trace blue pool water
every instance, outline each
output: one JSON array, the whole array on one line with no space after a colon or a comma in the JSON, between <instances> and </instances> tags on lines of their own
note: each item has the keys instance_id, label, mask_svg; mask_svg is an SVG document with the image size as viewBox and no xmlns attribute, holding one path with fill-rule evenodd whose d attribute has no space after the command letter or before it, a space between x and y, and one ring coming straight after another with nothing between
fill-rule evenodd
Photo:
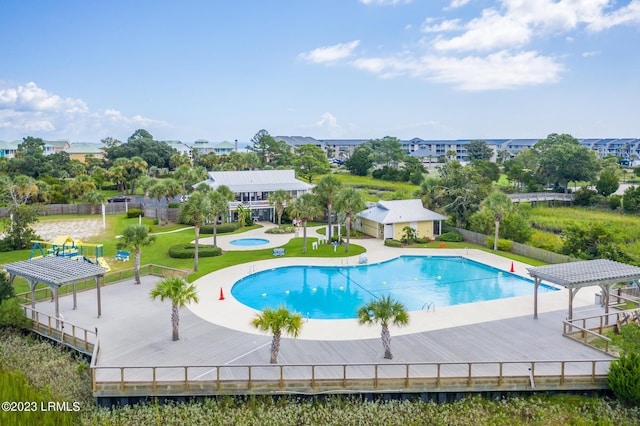
<instances>
[{"instance_id":1,"label":"blue pool water","mask_svg":"<svg viewBox=\"0 0 640 426\"><path fill-rule=\"evenodd\" d=\"M232 245L241 246L256 246L263 245L269 243L269 239L253 238L242 238L244 239L239 239L230 241L231 246Z\"/></svg>"},{"instance_id":2,"label":"blue pool water","mask_svg":"<svg viewBox=\"0 0 640 426\"><path fill-rule=\"evenodd\" d=\"M410 312L425 309L430 305L434 308L534 294L532 281L462 257L402 256L391 260L377 264L342 267L295 266L278 268L249 275L234 284L231 290L232 295L242 303L257 310L282 306L314 319L337 319L356 318L358 308L369 301L384 295L390 295L405 305ZM555 291L552 287L541 285L538 292Z\"/></svg>"}]
</instances>

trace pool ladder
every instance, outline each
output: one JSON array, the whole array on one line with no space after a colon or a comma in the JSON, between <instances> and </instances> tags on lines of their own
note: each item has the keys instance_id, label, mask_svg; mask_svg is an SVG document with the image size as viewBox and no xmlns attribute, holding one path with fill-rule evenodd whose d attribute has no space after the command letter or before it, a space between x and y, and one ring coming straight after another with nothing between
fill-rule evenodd
<instances>
[{"instance_id":1,"label":"pool ladder","mask_svg":"<svg viewBox=\"0 0 640 426\"><path fill-rule=\"evenodd\" d=\"M423 305L421 309L421 310L425 310L425 307L427 311L433 310L434 312L435 310L435 303L433 300L432 302L428 302Z\"/></svg>"}]
</instances>

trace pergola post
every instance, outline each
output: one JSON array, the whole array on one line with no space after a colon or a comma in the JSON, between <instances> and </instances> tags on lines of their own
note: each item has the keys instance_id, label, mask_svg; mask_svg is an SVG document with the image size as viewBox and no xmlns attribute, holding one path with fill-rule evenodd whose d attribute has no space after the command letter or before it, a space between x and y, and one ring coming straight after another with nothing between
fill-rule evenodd
<instances>
[{"instance_id":1,"label":"pergola post","mask_svg":"<svg viewBox=\"0 0 640 426\"><path fill-rule=\"evenodd\" d=\"M77 310L77 297L76 286L76 282L73 282L72 286L73 294L73 310Z\"/></svg>"},{"instance_id":2,"label":"pergola post","mask_svg":"<svg viewBox=\"0 0 640 426\"><path fill-rule=\"evenodd\" d=\"M94 277L96 284L97 297L98 313L98 318L102 317L101 316L101 302L100 283L100 277L98 276Z\"/></svg>"},{"instance_id":3,"label":"pergola post","mask_svg":"<svg viewBox=\"0 0 640 426\"><path fill-rule=\"evenodd\" d=\"M37 284L37 281L33 280L28 280L29 286L30 286L31 298L32 318L33 319L35 319L35 288Z\"/></svg>"},{"instance_id":4,"label":"pergola post","mask_svg":"<svg viewBox=\"0 0 640 426\"><path fill-rule=\"evenodd\" d=\"M538 289L540 284L540 280L537 276L534 279L534 314L533 318L537 320L538 318Z\"/></svg>"},{"instance_id":5,"label":"pergola post","mask_svg":"<svg viewBox=\"0 0 640 426\"><path fill-rule=\"evenodd\" d=\"M59 306L58 289L58 288L59 287L55 286L51 288L53 292L55 297L55 310L56 324L56 328L58 328L60 324Z\"/></svg>"}]
</instances>

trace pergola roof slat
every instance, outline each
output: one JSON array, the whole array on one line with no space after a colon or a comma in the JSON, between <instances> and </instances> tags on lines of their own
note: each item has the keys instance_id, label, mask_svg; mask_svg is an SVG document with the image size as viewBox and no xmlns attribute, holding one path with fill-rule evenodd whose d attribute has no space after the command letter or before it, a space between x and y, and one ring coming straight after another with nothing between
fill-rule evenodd
<instances>
[{"instance_id":1,"label":"pergola roof slat","mask_svg":"<svg viewBox=\"0 0 640 426\"><path fill-rule=\"evenodd\" d=\"M557 264L528 268L530 276L555 284L561 285L566 288L577 288L598 285L606 285L636 280L640 279L640 267L626 264L606 259L592 260Z\"/></svg>"},{"instance_id":2,"label":"pergola roof slat","mask_svg":"<svg viewBox=\"0 0 640 426\"><path fill-rule=\"evenodd\" d=\"M107 270L99 266L88 262L75 260L59 256L47 256L37 259L27 260L8 264L4 266L8 273L48 285L59 287L63 285L88 279L104 275Z\"/></svg>"}]
</instances>

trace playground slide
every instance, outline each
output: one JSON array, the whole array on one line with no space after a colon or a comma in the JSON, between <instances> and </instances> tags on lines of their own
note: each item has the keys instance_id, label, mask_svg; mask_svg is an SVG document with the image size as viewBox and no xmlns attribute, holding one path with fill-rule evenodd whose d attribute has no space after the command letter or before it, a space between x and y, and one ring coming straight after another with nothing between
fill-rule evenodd
<instances>
[{"instance_id":1,"label":"playground slide","mask_svg":"<svg viewBox=\"0 0 640 426\"><path fill-rule=\"evenodd\" d=\"M104 257L98 257L97 260L98 261L98 265L104 268L108 271L110 271L110 267L106 261Z\"/></svg>"}]
</instances>

